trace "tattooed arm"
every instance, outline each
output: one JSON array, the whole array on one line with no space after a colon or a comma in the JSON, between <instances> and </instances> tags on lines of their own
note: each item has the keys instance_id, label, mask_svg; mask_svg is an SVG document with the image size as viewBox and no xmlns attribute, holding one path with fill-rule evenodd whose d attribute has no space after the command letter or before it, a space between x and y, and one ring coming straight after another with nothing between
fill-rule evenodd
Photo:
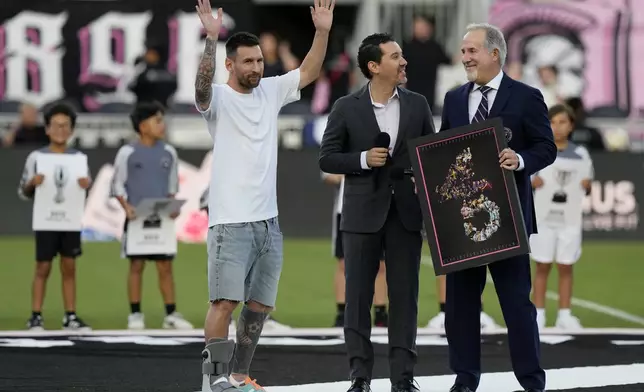
<instances>
[{"instance_id":1,"label":"tattooed arm","mask_svg":"<svg viewBox=\"0 0 644 392\"><path fill-rule=\"evenodd\" d=\"M300 66L300 76L299 89L302 89L317 79L320 73L326 54L329 35L333 19L333 12L335 4L335 0L316 0L313 7L311 7L311 14L316 31L311 48Z\"/></svg>"},{"instance_id":2,"label":"tattooed arm","mask_svg":"<svg viewBox=\"0 0 644 392\"><path fill-rule=\"evenodd\" d=\"M213 38L207 37L205 41L205 49L202 55L195 82L195 100L200 109L204 111L208 109L210 105L212 96L212 84L215 73L215 62L217 38Z\"/></svg>"},{"instance_id":3,"label":"tattooed arm","mask_svg":"<svg viewBox=\"0 0 644 392\"><path fill-rule=\"evenodd\" d=\"M198 4L196 7L197 13L207 35L205 42L205 48L201 58L198 71L195 82L195 98L197 106L203 111L208 110L210 106L212 97L212 84L215 73L215 65L216 47L222 23L223 15L223 10L218 7L216 19L213 15L209 0L198 0Z\"/></svg>"}]
</instances>

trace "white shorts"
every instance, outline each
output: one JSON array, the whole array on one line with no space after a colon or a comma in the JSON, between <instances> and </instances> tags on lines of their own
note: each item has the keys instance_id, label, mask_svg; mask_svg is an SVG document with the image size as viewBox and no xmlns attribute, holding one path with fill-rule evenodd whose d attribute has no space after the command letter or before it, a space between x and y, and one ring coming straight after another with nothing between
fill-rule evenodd
<instances>
[{"instance_id":1,"label":"white shorts","mask_svg":"<svg viewBox=\"0 0 644 392\"><path fill-rule=\"evenodd\" d=\"M541 263L550 263L554 262L565 265L571 265L577 262L581 256L582 230L579 228L553 228L543 226L539 228L539 232L530 236L530 240L531 256L534 261Z\"/></svg>"}]
</instances>

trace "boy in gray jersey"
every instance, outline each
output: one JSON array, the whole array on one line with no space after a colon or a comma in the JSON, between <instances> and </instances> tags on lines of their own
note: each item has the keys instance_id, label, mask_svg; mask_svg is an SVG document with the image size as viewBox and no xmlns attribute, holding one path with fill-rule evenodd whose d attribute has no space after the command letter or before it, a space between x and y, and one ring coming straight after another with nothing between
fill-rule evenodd
<instances>
[{"instance_id":1,"label":"boy in gray jersey","mask_svg":"<svg viewBox=\"0 0 644 392\"><path fill-rule=\"evenodd\" d=\"M115 171L110 192L119 202L126 212L126 221L122 241L122 256L130 259L130 267L128 279L128 292L131 313L128 317L128 329L145 329L144 316L141 310L141 288L145 260L156 261L160 289L165 305L166 314L162 328L185 329L194 328L180 313L176 312L175 293L172 266L173 254L162 254L129 256L126 244L128 222L136 218L135 208L143 199L174 197L178 191L178 157L175 149L163 141L165 135L164 108L158 103L138 103L131 116L132 124L139 136L138 140L120 148L116 156L114 165Z\"/></svg>"},{"instance_id":2,"label":"boy in gray jersey","mask_svg":"<svg viewBox=\"0 0 644 392\"><path fill-rule=\"evenodd\" d=\"M52 262L56 255L60 255L63 295L65 314L63 321L63 328L70 330L81 330L91 328L75 314L76 298L75 259L81 255L81 231L35 231L36 267L32 288L32 315L27 323L27 328L31 330L43 330L44 322L41 312L45 294L46 285L52 266ZM18 190L19 196L24 200L33 200L37 187L43 183L44 177L40 172L42 168L37 167L38 156L42 154L83 154L79 151L67 148L68 141L71 137L76 120L76 114L71 107L64 104L56 104L47 111L44 116L47 134L50 140L50 144L29 154L27 158ZM89 177L75 179L81 189L88 189L91 182Z\"/></svg>"},{"instance_id":3,"label":"boy in gray jersey","mask_svg":"<svg viewBox=\"0 0 644 392\"><path fill-rule=\"evenodd\" d=\"M586 147L576 145L568 139L574 129L575 117L573 110L566 105L558 104L550 108L548 113L557 149L557 158L551 165L535 173L532 177L532 184L535 194L536 215L539 232L534 234L530 238L531 257L535 262L533 289L533 298L536 309L538 328L543 329L546 325L546 313L545 306L548 277L554 262L557 266L559 277L559 309L554 327L561 329L578 330L582 328L580 320L571 313L571 303L573 288L573 267L581 257L583 228L582 223L583 212L582 203L585 196L590 192L594 171L592 160Z\"/></svg>"}]
</instances>

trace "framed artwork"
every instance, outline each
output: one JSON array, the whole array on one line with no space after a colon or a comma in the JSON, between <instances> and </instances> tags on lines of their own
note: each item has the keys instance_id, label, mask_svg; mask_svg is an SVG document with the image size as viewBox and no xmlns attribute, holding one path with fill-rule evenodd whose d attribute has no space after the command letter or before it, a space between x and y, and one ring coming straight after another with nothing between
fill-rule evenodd
<instances>
[{"instance_id":1,"label":"framed artwork","mask_svg":"<svg viewBox=\"0 0 644 392\"><path fill-rule=\"evenodd\" d=\"M479 266L529 252L529 243L513 171L501 168L498 159L501 150L507 147L503 123L499 117L480 122L426 136L409 141L408 146L429 245L436 275L443 275L447 273Z\"/></svg>"}]
</instances>

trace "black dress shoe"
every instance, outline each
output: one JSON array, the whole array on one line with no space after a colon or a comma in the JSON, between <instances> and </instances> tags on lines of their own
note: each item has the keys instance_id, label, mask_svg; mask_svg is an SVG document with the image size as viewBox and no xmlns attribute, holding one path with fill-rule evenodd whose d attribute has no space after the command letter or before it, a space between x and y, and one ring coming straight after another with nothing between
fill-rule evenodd
<instances>
[{"instance_id":1,"label":"black dress shoe","mask_svg":"<svg viewBox=\"0 0 644 392\"><path fill-rule=\"evenodd\" d=\"M525 392L545 392L545 390L539 389L529 389L525 390Z\"/></svg>"},{"instance_id":2,"label":"black dress shoe","mask_svg":"<svg viewBox=\"0 0 644 392\"><path fill-rule=\"evenodd\" d=\"M371 392L371 389L369 383L365 380L360 378L356 378L358 379L353 380L352 384L348 391L346 392Z\"/></svg>"},{"instance_id":3,"label":"black dress shoe","mask_svg":"<svg viewBox=\"0 0 644 392\"><path fill-rule=\"evenodd\" d=\"M458 384L456 384L451 388L449 392L474 392L473 390L465 386Z\"/></svg>"},{"instance_id":4,"label":"black dress shoe","mask_svg":"<svg viewBox=\"0 0 644 392\"><path fill-rule=\"evenodd\" d=\"M420 392L420 389L416 386L412 380L404 380L392 385L391 392Z\"/></svg>"}]
</instances>

